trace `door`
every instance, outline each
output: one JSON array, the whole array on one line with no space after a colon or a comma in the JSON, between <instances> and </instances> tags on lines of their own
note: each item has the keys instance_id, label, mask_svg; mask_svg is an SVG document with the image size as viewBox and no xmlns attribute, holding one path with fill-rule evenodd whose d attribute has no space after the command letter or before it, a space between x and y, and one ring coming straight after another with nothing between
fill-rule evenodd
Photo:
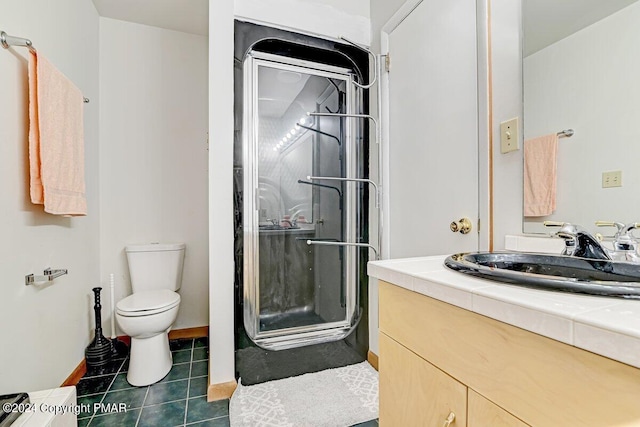
<instances>
[{"instance_id":1,"label":"door","mask_svg":"<svg viewBox=\"0 0 640 427\"><path fill-rule=\"evenodd\" d=\"M447 1L423 0L393 29L388 32L388 51L390 66L388 77L389 118L388 123L388 228L389 258L395 258L443 254L478 250L478 118L476 4L475 0L451 0ZM463 218L468 218L472 230L466 234L451 231L450 224Z\"/></svg>"}]
</instances>

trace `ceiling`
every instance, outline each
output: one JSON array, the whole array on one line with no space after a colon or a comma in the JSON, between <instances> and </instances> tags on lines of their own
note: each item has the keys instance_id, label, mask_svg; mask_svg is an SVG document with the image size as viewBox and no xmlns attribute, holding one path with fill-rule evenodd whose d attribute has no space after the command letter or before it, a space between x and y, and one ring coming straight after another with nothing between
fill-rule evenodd
<instances>
[{"instance_id":1,"label":"ceiling","mask_svg":"<svg viewBox=\"0 0 640 427\"><path fill-rule=\"evenodd\" d=\"M208 36L208 0L92 0L100 16L147 25L204 36Z\"/></svg>"},{"instance_id":2,"label":"ceiling","mask_svg":"<svg viewBox=\"0 0 640 427\"><path fill-rule=\"evenodd\" d=\"M592 24L633 3L638 0L523 0L524 42L524 57L528 56Z\"/></svg>"},{"instance_id":3,"label":"ceiling","mask_svg":"<svg viewBox=\"0 0 640 427\"><path fill-rule=\"evenodd\" d=\"M524 42L524 57L528 56L612 14L637 1L636 0L523 0ZM147 25L204 36L208 36L208 0L92 0L100 16Z\"/></svg>"}]
</instances>

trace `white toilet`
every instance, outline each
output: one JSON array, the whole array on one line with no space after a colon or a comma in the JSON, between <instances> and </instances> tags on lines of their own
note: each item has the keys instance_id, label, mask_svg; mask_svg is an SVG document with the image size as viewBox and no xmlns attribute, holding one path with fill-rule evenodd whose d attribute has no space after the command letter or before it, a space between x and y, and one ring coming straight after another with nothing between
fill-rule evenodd
<instances>
[{"instance_id":1,"label":"white toilet","mask_svg":"<svg viewBox=\"0 0 640 427\"><path fill-rule=\"evenodd\" d=\"M131 337L130 361L127 380L132 386L146 386L159 381L170 371L172 364L172 356L169 346L168 333L177 317L181 296L176 292L181 287L185 244L155 244L125 246L131 280L133 294L119 301L116 306L116 319L123 332Z\"/></svg>"}]
</instances>

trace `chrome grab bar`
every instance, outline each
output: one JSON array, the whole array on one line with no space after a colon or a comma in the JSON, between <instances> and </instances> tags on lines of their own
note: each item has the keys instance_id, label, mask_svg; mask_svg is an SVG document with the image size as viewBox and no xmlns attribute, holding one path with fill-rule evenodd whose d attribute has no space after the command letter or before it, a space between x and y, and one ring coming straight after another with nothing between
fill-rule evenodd
<instances>
[{"instance_id":1,"label":"chrome grab bar","mask_svg":"<svg viewBox=\"0 0 640 427\"><path fill-rule=\"evenodd\" d=\"M25 276L25 285L29 285L33 284L37 282L48 282L52 281L56 278L60 277L60 276L68 274L68 269L54 269L48 268L44 270L42 277L39 275L37 276L33 274L29 274Z\"/></svg>"},{"instance_id":2,"label":"chrome grab bar","mask_svg":"<svg viewBox=\"0 0 640 427\"><path fill-rule=\"evenodd\" d=\"M342 181L357 182L361 182L368 183L374 187L375 191L375 206L377 209L380 205L380 197L378 185L373 181L369 179L352 178L334 177L306 176L307 180L327 180ZM300 179L298 182L301 183Z\"/></svg>"},{"instance_id":3,"label":"chrome grab bar","mask_svg":"<svg viewBox=\"0 0 640 427\"><path fill-rule=\"evenodd\" d=\"M366 247L373 250L375 254L375 259L377 260L379 259L378 250L374 246L367 243L359 243L339 242L335 241L313 240L309 239L305 241L307 245L333 246L347 246L362 247Z\"/></svg>"},{"instance_id":4,"label":"chrome grab bar","mask_svg":"<svg viewBox=\"0 0 640 427\"><path fill-rule=\"evenodd\" d=\"M367 54L373 58L374 75L373 79L367 84L361 84L355 81L351 82L356 86L363 89L368 89L372 87L376 83L378 76L378 61L377 57L373 52L368 49L364 48L352 41L342 36L339 36L339 40L340 39L361 50L367 53Z\"/></svg>"}]
</instances>

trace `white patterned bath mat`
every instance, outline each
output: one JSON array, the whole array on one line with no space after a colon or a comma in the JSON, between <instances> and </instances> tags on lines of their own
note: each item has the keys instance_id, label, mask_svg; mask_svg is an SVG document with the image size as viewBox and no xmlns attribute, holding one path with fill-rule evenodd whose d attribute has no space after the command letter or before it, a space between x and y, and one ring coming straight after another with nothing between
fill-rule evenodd
<instances>
[{"instance_id":1,"label":"white patterned bath mat","mask_svg":"<svg viewBox=\"0 0 640 427\"><path fill-rule=\"evenodd\" d=\"M250 386L242 386L241 379L230 401L229 412L231 427L345 427L378 418L378 374L367 361L357 364Z\"/></svg>"}]
</instances>

